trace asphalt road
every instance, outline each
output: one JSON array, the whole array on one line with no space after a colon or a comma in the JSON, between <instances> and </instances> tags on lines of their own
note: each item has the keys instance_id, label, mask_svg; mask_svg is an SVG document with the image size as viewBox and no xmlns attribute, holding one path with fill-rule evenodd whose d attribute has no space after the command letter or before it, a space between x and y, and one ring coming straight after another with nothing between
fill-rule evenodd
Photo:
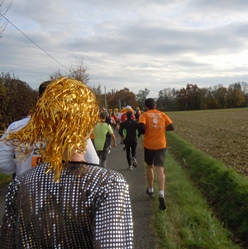
<instances>
[{"instance_id":1,"label":"asphalt road","mask_svg":"<svg viewBox=\"0 0 248 249\"><path fill-rule=\"evenodd\" d=\"M134 228L134 249L157 249L159 248L156 242L156 237L154 233L154 229L152 226L151 221L154 212L151 201L145 192L147 187L146 180L144 159L143 150L143 145L141 142L141 137L138 141L137 152L136 158L138 163L138 167L133 169L133 171L128 170L128 164L126 158L126 153L123 149L123 147L120 143L119 136L116 134L118 146L111 149L111 153L109 154L107 162L108 168L115 170L121 173L129 184L130 195L132 208Z\"/></svg>"},{"instance_id":2,"label":"asphalt road","mask_svg":"<svg viewBox=\"0 0 248 249\"><path fill-rule=\"evenodd\" d=\"M147 197L145 191L147 186L146 182L144 161L143 152L143 146L140 138L137 148L137 157L138 167L133 169L133 171L128 170L128 164L126 158L126 153L123 149L123 147L120 143L120 139L118 134L116 134L118 146L111 149L111 152L108 156L107 164L107 168L115 170L121 173L129 184L130 195L133 215L134 231L134 249L157 249L159 248L156 242L156 236L154 233L154 228L152 227L151 220L153 216L153 212L151 200ZM4 211L5 196L7 191L7 187L0 190L0 218L2 218Z\"/></svg>"}]
</instances>

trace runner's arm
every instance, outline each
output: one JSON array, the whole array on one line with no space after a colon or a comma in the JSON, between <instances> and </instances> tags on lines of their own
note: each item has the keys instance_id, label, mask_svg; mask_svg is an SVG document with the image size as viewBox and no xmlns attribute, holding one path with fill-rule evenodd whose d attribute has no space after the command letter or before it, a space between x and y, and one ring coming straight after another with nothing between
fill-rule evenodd
<instances>
[{"instance_id":1,"label":"runner's arm","mask_svg":"<svg viewBox=\"0 0 248 249\"><path fill-rule=\"evenodd\" d=\"M113 146L116 147L117 147L115 134L113 133L112 132L111 137L113 142Z\"/></svg>"},{"instance_id":2,"label":"runner's arm","mask_svg":"<svg viewBox=\"0 0 248 249\"><path fill-rule=\"evenodd\" d=\"M174 125L171 123L170 125L166 126L166 131L173 131L174 129Z\"/></svg>"},{"instance_id":3,"label":"runner's arm","mask_svg":"<svg viewBox=\"0 0 248 249\"><path fill-rule=\"evenodd\" d=\"M95 227L94 238L94 248L100 248L117 249L115 248L124 249L133 249L133 226L131 204L128 186L126 182L117 177L115 181L111 182L109 179L109 184L106 192L105 193L105 197L101 203L96 213L95 218L93 222L93 227Z\"/></svg>"},{"instance_id":4,"label":"runner's arm","mask_svg":"<svg viewBox=\"0 0 248 249\"><path fill-rule=\"evenodd\" d=\"M143 123L138 123L138 128L139 134L145 134L145 124Z\"/></svg>"},{"instance_id":5,"label":"runner's arm","mask_svg":"<svg viewBox=\"0 0 248 249\"><path fill-rule=\"evenodd\" d=\"M121 137L123 137L123 123L120 123L120 127L118 132Z\"/></svg>"}]
</instances>

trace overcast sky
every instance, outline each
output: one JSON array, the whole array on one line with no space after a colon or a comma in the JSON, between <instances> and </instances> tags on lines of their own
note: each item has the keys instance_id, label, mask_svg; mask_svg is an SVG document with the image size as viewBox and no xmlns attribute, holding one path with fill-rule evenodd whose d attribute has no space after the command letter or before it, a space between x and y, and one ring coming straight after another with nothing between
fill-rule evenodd
<instances>
[{"instance_id":1,"label":"overcast sky","mask_svg":"<svg viewBox=\"0 0 248 249\"><path fill-rule=\"evenodd\" d=\"M113 89L120 90L125 87L136 94L147 87L150 91L149 97L157 97L159 91L165 88L182 88L188 84L196 84L200 87L208 87L220 84L227 86L236 82L248 82L248 0L242 0L112 0L93 0L89 1L81 0L31 0L13 0L12 6L5 15L17 28L9 23L0 40L0 72L12 72L21 80L27 82L32 88L37 89L40 83L59 70L63 73L68 74L65 68L80 64L83 59L83 64L88 70L91 86L101 85L103 92L106 85L107 92ZM0 0L6 6L11 0ZM33 44L28 38L33 40L40 48ZM19 29L29 38L23 36ZM49 57L46 52L54 58Z\"/></svg>"}]
</instances>

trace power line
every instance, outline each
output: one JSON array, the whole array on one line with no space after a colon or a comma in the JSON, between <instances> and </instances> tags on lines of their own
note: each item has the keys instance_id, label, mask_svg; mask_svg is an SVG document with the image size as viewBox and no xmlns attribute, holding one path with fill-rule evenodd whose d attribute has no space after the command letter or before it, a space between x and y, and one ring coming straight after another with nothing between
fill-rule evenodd
<instances>
[{"instance_id":1,"label":"power line","mask_svg":"<svg viewBox=\"0 0 248 249\"><path fill-rule=\"evenodd\" d=\"M60 65L69 72L70 72L70 70L62 64L60 62L47 52L35 42L30 38L15 25L8 19L3 15L0 13L1 16L9 23L14 27L23 35L30 41L34 44L47 55Z\"/></svg>"}]
</instances>

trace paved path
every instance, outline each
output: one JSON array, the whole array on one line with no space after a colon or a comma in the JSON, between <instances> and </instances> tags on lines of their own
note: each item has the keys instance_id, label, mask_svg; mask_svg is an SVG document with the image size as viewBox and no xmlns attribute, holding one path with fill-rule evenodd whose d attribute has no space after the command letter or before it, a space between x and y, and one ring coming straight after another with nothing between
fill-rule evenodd
<instances>
[{"instance_id":1,"label":"paved path","mask_svg":"<svg viewBox=\"0 0 248 249\"><path fill-rule=\"evenodd\" d=\"M120 145L120 140L118 135L116 135L117 141L118 146L111 149L111 152L108 156L107 164L109 169L113 169L121 173L129 184L130 195L131 199L134 227L134 249L154 249L159 247L156 244L156 238L154 234L154 228L152 227L151 220L154 212L151 201L146 194L145 191L147 187L146 181L144 161L143 150L143 146L141 143L141 137L139 141L137 148L137 157L138 167L133 169L133 171L128 170L128 164L126 158L126 153L123 149L123 145Z\"/></svg>"},{"instance_id":2,"label":"paved path","mask_svg":"<svg viewBox=\"0 0 248 249\"><path fill-rule=\"evenodd\" d=\"M143 148L140 139L137 148L137 161L139 166L132 171L128 170L128 166L125 154L125 152L120 144L120 139L117 134L117 142L118 146L111 149L111 153L108 155L108 159L107 163L109 168L117 171L121 173L129 184L130 194L132 207L134 227L134 249L155 249L159 247L156 244L156 238L154 234L154 230L151 224L151 220L153 215L153 212L151 200L147 197L145 193L146 187L146 183L144 163L143 156ZM4 188L0 190L0 218L2 218L4 210L5 196L8 188Z\"/></svg>"}]
</instances>

